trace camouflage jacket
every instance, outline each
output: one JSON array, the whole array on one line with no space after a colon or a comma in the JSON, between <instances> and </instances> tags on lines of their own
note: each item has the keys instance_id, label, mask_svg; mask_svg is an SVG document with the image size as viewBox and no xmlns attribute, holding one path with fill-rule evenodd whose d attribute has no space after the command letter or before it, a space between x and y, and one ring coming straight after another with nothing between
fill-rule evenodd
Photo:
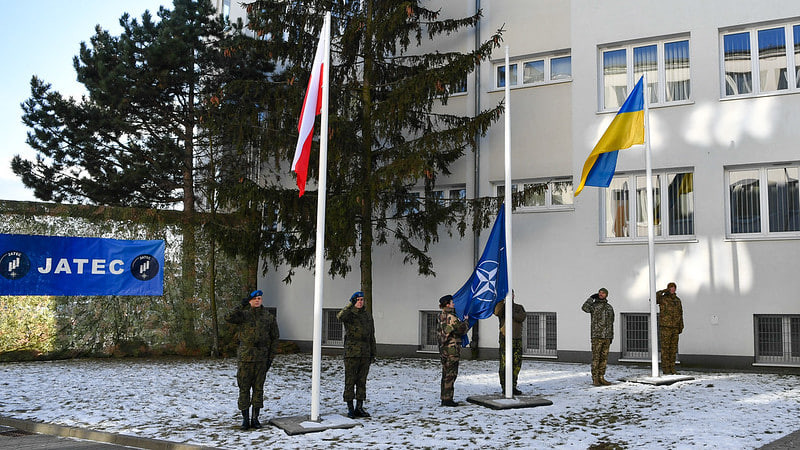
<instances>
[{"instance_id":1,"label":"camouflage jacket","mask_svg":"<svg viewBox=\"0 0 800 450\"><path fill-rule=\"evenodd\" d=\"M357 308L351 304L342 309L337 315L339 319L343 324L345 328L344 353L344 357L359 357L374 358L376 355L376 344L374 330L374 323L373 318L366 308Z\"/></svg>"},{"instance_id":2,"label":"camouflage jacket","mask_svg":"<svg viewBox=\"0 0 800 450\"><path fill-rule=\"evenodd\" d=\"M609 339L613 340L614 330L614 312L613 307L609 304L607 299L600 300L596 293L585 301L581 309L585 312L591 314L591 339Z\"/></svg>"},{"instance_id":3,"label":"camouflage jacket","mask_svg":"<svg viewBox=\"0 0 800 450\"><path fill-rule=\"evenodd\" d=\"M238 355L239 361L249 362L260 361L271 361L276 354L279 338L279 330L275 318L262 306L254 309L249 304L236 309L225 318L227 322L238 325L238 334L239 338Z\"/></svg>"},{"instance_id":4,"label":"camouflage jacket","mask_svg":"<svg viewBox=\"0 0 800 450\"><path fill-rule=\"evenodd\" d=\"M512 338L517 339L522 339L522 326L528 316L523 306L517 303L513 303L512 308ZM505 316L506 304L504 299L496 304L494 311L494 315L498 317L500 323L499 326L499 330L500 336L505 337Z\"/></svg>"},{"instance_id":5,"label":"camouflage jacket","mask_svg":"<svg viewBox=\"0 0 800 450\"><path fill-rule=\"evenodd\" d=\"M460 352L462 337L468 331L468 322L459 320L455 313L455 308L445 307L440 314L438 327L439 337L439 347L441 356L460 356Z\"/></svg>"},{"instance_id":6,"label":"camouflage jacket","mask_svg":"<svg viewBox=\"0 0 800 450\"><path fill-rule=\"evenodd\" d=\"M682 305L681 301L677 295L671 293L667 290L661 290L656 293L657 303L660 307L660 313L658 317L658 323L660 327L667 327L678 328L679 333L681 333L683 329L683 318Z\"/></svg>"}]
</instances>

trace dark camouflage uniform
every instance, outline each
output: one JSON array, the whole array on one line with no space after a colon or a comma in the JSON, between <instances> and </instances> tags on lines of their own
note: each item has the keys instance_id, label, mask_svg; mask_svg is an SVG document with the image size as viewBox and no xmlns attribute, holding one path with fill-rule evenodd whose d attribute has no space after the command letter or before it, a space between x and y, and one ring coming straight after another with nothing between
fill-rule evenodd
<instances>
[{"instance_id":1,"label":"dark camouflage uniform","mask_svg":"<svg viewBox=\"0 0 800 450\"><path fill-rule=\"evenodd\" d=\"M357 308L352 304L342 309L337 316L345 328L344 360L345 368L345 385L343 395L344 402L355 400L366 400L366 383L370 365L376 354L376 343L374 333L374 323L371 315L365 308Z\"/></svg>"},{"instance_id":2,"label":"dark camouflage uniform","mask_svg":"<svg viewBox=\"0 0 800 450\"><path fill-rule=\"evenodd\" d=\"M614 329L614 311L607 298L601 300L597 294L594 294L586 300L582 306L583 311L591 314L591 335L592 357L591 369L593 381L595 385L600 384L600 380L604 380L606 369L608 356L610 345L613 339Z\"/></svg>"},{"instance_id":3,"label":"dark camouflage uniform","mask_svg":"<svg viewBox=\"0 0 800 450\"><path fill-rule=\"evenodd\" d=\"M526 311L522 305L513 302L512 309L512 361L513 365L512 370L512 389L517 389L517 384L518 376L521 370L522 358L522 326L527 317ZM500 363L498 371L502 390L505 391L506 369L506 356L505 317L506 304L504 300L497 303L494 310L494 314L499 318L499 359Z\"/></svg>"},{"instance_id":4,"label":"dark camouflage uniform","mask_svg":"<svg viewBox=\"0 0 800 450\"><path fill-rule=\"evenodd\" d=\"M227 316L226 320L230 323L238 325L238 333L239 339L237 381L239 388L238 406L239 410L248 410L251 404L255 408L263 408L263 389L267 372L276 353L279 339L279 330L275 318L262 306L254 308L248 304L237 309Z\"/></svg>"},{"instance_id":5,"label":"dark camouflage uniform","mask_svg":"<svg viewBox=\"0 0 800 450\"><path fill-rule=\"evenodd\" d=\"M448 400L452 401L454 394L454 383L457 377L461 350L462 336L468 331L468 325L466 321L459 320L453 307L444 307L440 313L438 330L439 334L439 344L440 356L442 364L442 371L440 395L442 401Z\"/></svg>"},{"instance_id":6,"label":"dark camouflage uniform","mask_svg":"<svg viewBox=\"0 0 800 450\"><path fill-rule=\"evenodd\" d=\"M678 338L683 329L683 317L681 300L674 294L666 290L661 290L656 293L657 302L660 307L660 313L658 319L660 344L661 348L661 361L662 369L664 374L675 374L675 364L678 347Z\"/></svg>"}]
</instances>

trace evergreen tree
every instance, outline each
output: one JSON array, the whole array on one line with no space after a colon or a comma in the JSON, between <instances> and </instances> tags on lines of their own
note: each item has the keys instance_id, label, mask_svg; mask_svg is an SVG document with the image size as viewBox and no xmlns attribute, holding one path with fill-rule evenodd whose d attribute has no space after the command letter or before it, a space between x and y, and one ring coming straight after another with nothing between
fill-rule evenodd
<instances>
[{"instance_id":1,"label":"evergreen tree","mask_svg":"<svg viewBox=\"0 0 800 450\"><path fill-rule=\"evenodd\" d=\"M140 21L125 14L119 20L124 31L117 37L98 26L88 45L82 42L74 63L78 81L86 87L87 94L80 99L65 98L36 76L31 79L31 97L22 105L24 123L30 128L27 143L39 153L34 161L15 156L11 168L40 200L104 205L168 208L181 207L184 215L182 250L183 303L175 307L182 311L184 333L187 345L191 347L194 341L194 298L196 273L195 226L198 203L196 188L216 175L207 169L208 150L213 143L202 121L214 103L213 98L230 78L227 69L236 66L229 51L231 39L240 38L241 26L232 26L216 12L210 0L174 0L173 9L159 8L157 21L148 11L143 14Z\"/></svg>"},{"instance_id":2,"label":"evergreen tree","mask_svg":"<svg viewBox=\"0 0 800 450\"><path fill-rule=\"evenodd\" d=\"M264 90L255 103L262 113L251 115L229 140L241 149L257 150L265 171L254 177L238 174L251 182L226 184L232 190L222 195L228 200L261 201L263 222L280 226L262 228L262 258L274 264L285 263L292 267L310 267L314 262L316 199L313 183L300 199L288 171L297 139L297 122L325 11L332 11L327 210L325 251L332 275L344 275L350 271L352 259L358 257L362 289L366 294L368 309L372 308L372 253L374 246L389 243L404 252L404 262L416 264L421 275L434 274L428 247L437 240L441 229L464 234L469 212L483 212L466 208L466 202L432 198L438 176L449 174L449 166L463 156L502 114L502 103L471 117L448 113L446 107L452 87L465 83L468 75L499 46L501 29L471 52L422 51L436 47L437 39L477 25L481 13L458 19L441 18L439 12L424 6L431 2L408 0L285 0L263 0L247 4L248 25L260 39L257 44L268 57L274 57L281 70L269 79L282 86ZM310 161L309 180L317 178L318 150L316 143ZM424 184L425 197L412 194L418 185ZM245 111L250 107L233 100L230 106ZM485 227L489 217L482 214L476 225Z\"/></svg>"}]
</instances>

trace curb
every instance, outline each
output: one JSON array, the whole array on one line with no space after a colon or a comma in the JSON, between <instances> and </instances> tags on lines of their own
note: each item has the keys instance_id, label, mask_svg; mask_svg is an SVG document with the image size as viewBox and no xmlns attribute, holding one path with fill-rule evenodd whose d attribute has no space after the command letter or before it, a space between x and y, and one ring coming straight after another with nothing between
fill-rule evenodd
<instances>
[{"instance_id":1,"label":"curb","mask_svg":"<svg viewBox=\"0 0 800 450\"><path fill-rule=\"evenodd\" d=\"M209 447L134 436L86 429L11 418L0 415L0 424L28 432L55 436L76 438L91 441L144 449L161 450L179 450L214 449L214 447Z\"/></svg>"}]
</instances>

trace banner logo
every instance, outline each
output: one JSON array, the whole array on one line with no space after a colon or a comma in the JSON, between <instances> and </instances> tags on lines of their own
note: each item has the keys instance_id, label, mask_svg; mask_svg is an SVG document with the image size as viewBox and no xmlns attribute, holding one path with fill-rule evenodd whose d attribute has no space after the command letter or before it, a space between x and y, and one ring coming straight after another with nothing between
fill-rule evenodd
<instances>
[{"instance_id":1,"label":"banner logo","mask_svg":"<svg viewBox=\"0 0 800 450\"><path fill-rule=\"evenodd\" d=\"M17 251L9 251L0 256L0 275L11 280L15 280L24 277L30 269L30 260L24 253Z\"/></svg>"},{"instance_id":2,"label":"banner logo","mask_svg":"<svg viewBox=\"0 0 800 450\"><path fill-rule=\"evenodd\" d=\"M157 259L151 255L147 254L143 254L136 257L131 264L130 269L133 276L139 280L143 281L147 281L156 277L159 273L159 264Z\"/></svg>"},{"instance_id":3,"label":"banner logo","mask_svg":"<svg viewBox=\"0 0 800 450\"><path fill-rule=\"evenodd\" d=\"M485 302L493 302L496 297L496 292L497 274L499 266L498 261L486 260L481 262L475 271L476 276L473 281L472 290L472 295L473 299Z\"/></svg>"}]
</instances>

